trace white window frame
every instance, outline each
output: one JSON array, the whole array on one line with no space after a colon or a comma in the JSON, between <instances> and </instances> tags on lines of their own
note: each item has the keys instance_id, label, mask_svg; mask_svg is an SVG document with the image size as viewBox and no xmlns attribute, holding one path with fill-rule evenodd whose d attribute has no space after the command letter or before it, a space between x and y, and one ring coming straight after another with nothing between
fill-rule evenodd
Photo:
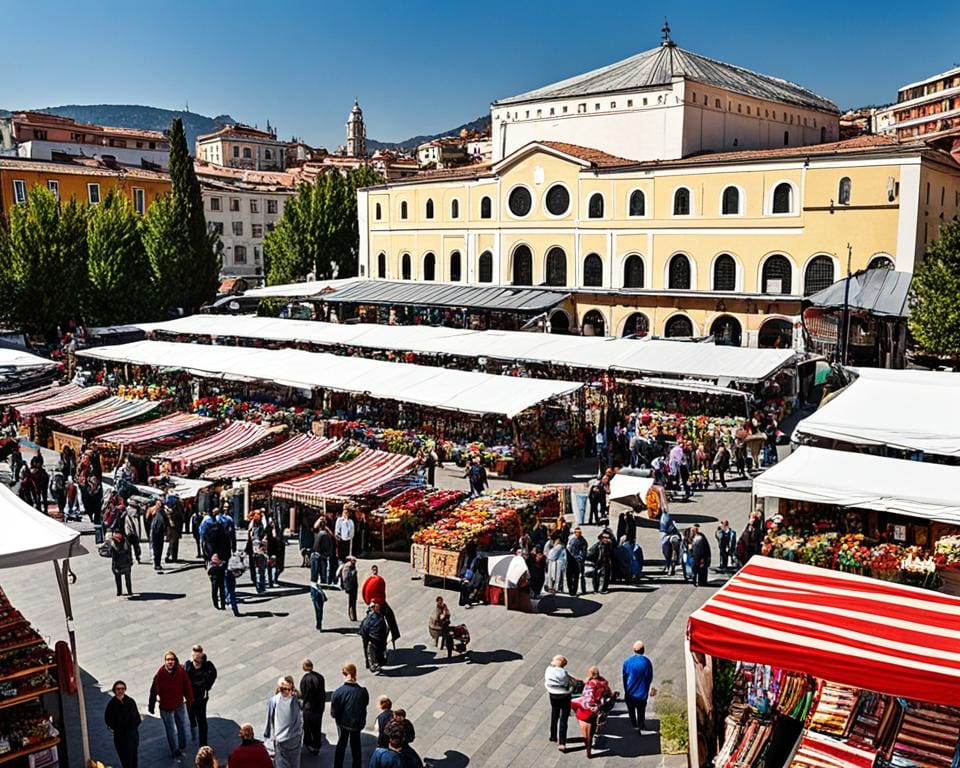
<instances>
[{"instance_id":1,"label":"white window frame","mask_svg":"<svg viewBox=\"0 0 960 768\"><path fill-rule=\"evenodd\" d=\"M99 183L92 182L87 184L88 198L89 205L98 205L101 200L100 187ZM94 190L96 199L94 201Z\"/></svg>"},{"instance_id":2,"label":"white window frame","mask_svg":"<svg viewBox=\"0 0 960 768\"><path fill-rule=\"evenodd\" d=\"M16 204L21 204L26 203L27 197L27 190L25 180L15 179L13 180L14 202Z\"/></svg>"},{"instance_id":3,"label":"white window frame","mask_svg":"<svg viewBox=\"0 0 960 768\"><path fill-rule=\"evenodd\" d=\"M47 179L47 187L54 195L59 202L60 198L60 189L59 180L55 179Z\"/></svg>"},{"instance_id":4,"label":"white window frame","mask_svg":"<svg viewBox=\"0 0 960 768\"><path fill-rule=\"evenodd\" d=\"M725 184L722 189L719 201L718 215L724 218L737 217L743 217L745 206L745 191L739 184ZM732 187L738 191L738 209L736 213L729 214L725 214L723 210L723 200L726 190Z\"/></svg>"},{"instance_id":5,"label":"white window frame","mask_svg":"<svg viewBox=\"0 0 960 768\"><path fill-rule=\"evenodd\" d=\"M788 179L779 179L771 185L767 201L767 215L780 217L797 216L800 204L798 187L795 183ZM774 213L773 209L775 192L780 185L785 183L789 185L791 189L791 205L789 212Z\"/></svg>"},{"instance_id":6,"label":"white window frame","mask_svg":"<svg viewBox=\"0 0 960 768\"><path fill-rule=\"evenodd\" d=\"M134 187L132 190L133 202L134 211L141 215L145 215L146 202L145 189L143 188ZM139 206L138 203L138 198L139 200Z\"/></svg>"},{"instance_id":7,"label":"white window frame","mask_svg":"<svg viewBox=\"0 0 960 768\"><path fill-rule=\"evenodd\" d=\"M541 201L543 213L547 218L554 219L564 218L570 215L572 207L573 197L569 188L564 182L554 182L549 185L543 195ZM547 207L547 198L550 192L555 186L563 187L567 192L568 196L567 210L560 214L552 214Z\"/></svg>"},{"instance_id":8,"label":"white window frame","mask_svg":"<svg viewBox=\"0 0 960 768\"><path fill-rule=\"evenodd\" d=\"M524 183L519 183L511 186L508 191L504 199L504 206L509 217L516 220L525 220L530 218L536 210L537 206L537 199L532 188ZM531 199L530 209L526 215L522 216L518 216L511 210L509 202L513 191L521 187L526 189L530 195Z\"/></svg>"}]
</instances>

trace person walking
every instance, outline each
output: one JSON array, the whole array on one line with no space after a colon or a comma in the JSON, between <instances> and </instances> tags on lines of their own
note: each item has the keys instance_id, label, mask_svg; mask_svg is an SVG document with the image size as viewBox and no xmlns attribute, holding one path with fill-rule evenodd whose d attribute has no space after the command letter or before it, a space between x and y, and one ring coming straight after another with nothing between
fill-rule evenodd
<instances>
[{"instance_id":1,"label":"person walking","mask_svg":"<svg viewBox=\"0 0 960 768\"><path fill-rule=\"evenodd\" d=\"M546 553L547 565L547 579L546 584L548 592L554 594L559 591L563 592L567 562L567 550L561 541L559 532L554 532L550 537L549 549Z\"/></svg>"},{"instance_id":2,"label":"person walking","mask_svg":"<svg viewBox=\"0 0 960 768\"><path fill-rule=\"evenodd\" d=\"M319 577L318 577L315 583L311 583L310 591L311 601L315 611L316 629L322 631L324 605L327 599L326 593L323 590L323 584Z\"/></svg>"},{"instance_id":3,"label":"person walking","mask_svg":"<svg viewBox=\"0 0 960 768\"><path fill-rule=\"evenodd\" d=\"M341 587L347 598L348 614L349 621L357 621L357 615L356 611L358 587L358 578L355 558L351 555L347 555L345 560L338 570L336 576L340 583Z\"/></svg>"},{"instance_id":4,"label":"person walking","mask_svg":"<svg viewBox=\"0 0 960 768\"><path fill-rule=\"evenodd\" d=\"M735 530L731 528L728 520L723 520L717 530L715 535L718 544L720 563L720 569L724 571L728 570L735 556L737 539Z\"/></svg>"},{"instance_id":5,"label":"person walking","mask_svg":"<svg viewBox=\"0 0 960 768\"><path fill-rule=\"evenodd\" d=\"M191 683L193 694L193 704L188 711L192 740L202 746L208 746L208 727L206 711L210 691L217 679L217 671L215 665L209 660L200 644L196 644L192 647L191 658L184 665L184 669Z\"/></svg>"},{"instance_id":6,"label":"person walking","mask_svg":"<svg viewBox=\"0 0 960 768\"><path fill-rule=\"evenodd\" d=\"M442 645L447 649L447 659L452 657L454 643L450 628L451 613L442 596L436 595L435 604L428 621L428 631L432 640L438 648Z\"/></svg>"},{"instance_id":7,"label":"person walking","mask_svg":"<svg viewBox=\"0 0 960 768\"><path fill-rule=\"evenodd\" d=\"M489 485L486 469L482 465L481 460L479 456L474 456L465 473L469 481L470 493L471 499L480 496Z\"/></svg>"},{"instance_id":8,"label":"person walking","mask_svg":"<svg viewBox=\"0 0 960 768\"><path fill-rule=\"evenodd\" d=\"M132 548L128 539L122 530L116 530L111 535L109 543L111 562L111 567L115 580L117 597L122 596L121 585L121 578L125 583L127 597L132 596L132 581L131 576L133 560Z\"/></svg>"},{"instance_id":9,"label":"person walking","mask_svg":"<svg viewBox=\"0 0 960 768\"><path fill-rule=\"evenodd\" d=\"M358 684L356 665L349 663L342 668L344 682L331 696L331 714L337 724L338 730L338 739L334 759L334 768L343 768L348 744L351 750L353 768L361 768L361 746L360 735L365 725L369 696L367 689Z\"/></svg>"},{"instance_id":10,"label":"person walking","mask_svg":"<svg viewBox=\"0 0 960 768\"><path fill-rule=\"evenodd\" d=\"M361 590L361 596L364 604L369 606L376 602L381 606L383 615L389 627L393 648L396 649L396 640L400 638L400 633L395 614L386 599L386 582L379 573L379 567L375 564L371 566L371 573L364 581Z\"/></svg>"},{"instance_id":11,"label":"person walking","mask_svg":"<svg viewBox=\"0 0 960 768\"><path fill-rule=\"evenodd\" d=\"M149 714L154 714L158 702L168 745L172 756L176 758L181 757L186 746L186 734L188 726L188 711L193 705L193 690L189 679L174 652L168 650L164 656L164 662L154 676L150 690L148 708Z\"/></svg>"},{"instance_id":12,"label":"person walking","mask_svg":"<svg viewBox=\"0 0 960 768\"><path fill-rule=\"evenodd\" d=\"M359 630L363 645L363 652L367 670L379 675L381 667L386 663L386 647L388 635L388 626L379 603L375 602L370 604L369 611L360 625Z\"/></svg>"},{"instance_id":13,"label":"person walking","mask_svg":"<svg viewBox=\"0 0 960 768\"><path fill-rule=\"evenodd\" d=\"M712 468L714 476L714 481L719 483L723 488L727 488L725 473L729 470L730 462L730 453L727 447L725 438L719 444L712 462Z\"/></svg>"},{"instance_id":14,"label":"person walking","mask_svg":"<svg viewBox=\"0 0 960 768\"><path fill-rule=\"evenodd\" d=\"M597 666L591 666L587 671L587 676L581 696L571 701L571 709L574 713L579 723L584 742L586 746L586 755L588 759L592 757L592 748L598 720L598 713L609 701L613 695L608 683L601 675Z\"/></svg>"},{"instance_id":15,"label":"person walking","mask_svg":"<svg viewBox=\"0 0 960 768\"><path fill-rule=\"evenodd\" d=\"M567 579L568 591L571 597L577 597L579 584L579 593L586 593L585 565L588 548L587 541L582 533L582 529L578 526L574 529L573 534L567 543L566 575Z\"/></svg>"},{"instance_id":16,"label":"person walking","mask_svg":"<svg viewBox=\"0 0 960 768\"><path fill-rule=\"evenodd\" d=\"M63 518L66 504L66 494L65 490L66 484L66 477L64 473L62 462L56 465L50 478L49 488L52 495L57 506L60 517Z\"/></svg>"},{"instance_id":17,"label":"person walking","mask_svg":"<svg viewBox=\"0 0 960 768\"><path fill-rule=\"evenodd\" d=\"M165 562L170 563L179 563L179 544L184 522L184 509L179 497L173 494L169 494L165 498L161 512L166 516L168 523L168 544Z\"/></svg>"},{"instance_id":18,"label":"person walking","mask_svg":"<svg viewBox=\"0 0 960 768\"><path fill-rule=\"evenodd\" d=\"M356 529L355 523L351 518L348 510L344 508L341 515L336 521L334 533L335 534L338 557L341 563L346 562L351 553L352 541L355 535Z\"/></svg>"},{"instance_id":19,"label":"person walking","mask_svg":"<svg viewBox=\"0 0 960 768\"><path fill-rule=\"evenodd\" d=\"M643 641L636 641L633 647L633 655L625 660L622 666L622 677L624 697L631 726L635 728L642 735L645 722L645 715L648 697L656 692L651 687L653 675L653 664L645 655L645 647Z\"/></svg>"},{"instance_id":20,"label":"person walking","mask_svg":"<svg viewBox=\"0 0 960 768\"><path fill-rule=\"evenodd\" d=\"M264 743L254 738L254 726L249 723L244 723L239 730L239 735L241 742L230 754L228 760L228 768L275 768Z\"/></svg>"},{"instance_id":21,"label":"person walking","mask_svg":"<svg viewBox=\"0 0 960 768\"><path fill-rule=\"evenodd\" d=\"M303 744L311 754L318 755L322 745L322 721L325 709L326 698L325 681L322 675L314 670L314 665L311 659L304 659L302 663L303 674L299 685L301 697L303 718Z\"/></svg>"},{"instance_id":22,"label":"person walking","mask_svg":"<svg viewBox=\"0 0 960 768\"><path fill-rule=\"evenodd\" d=\"M162 502L158 500L146 509L145 521L149 534L155 571L162 571L162 564L163 548L167 530L167 519L163 512Z\"/></svg>"},{"instance_id":23,"label":"person walking","mask_svg":"<svg viewBox=\"0 0 960 768\"><path fill-rule=\"evenodd\" d=\"M708 586L709 576L709 567L711 560L711 550L706 536L701 532L699 524L694 523L692 527L692 536L690 544L690 553L692 561L692 580L695 587Z\"/></svg>"},{"instance_id":24,"label":"person walking","mask_svg":"<svg viewBox=\"0 0 960 768\"><path fill-rule=\"evenodd\" d=\"M113 735L114 745L122 768L138 768L139 730L142 719L136 703L132 698L126 695L126 683L118 679L112 686L113 697L107 704L104 715L106 725Z\"/></svg>"},{"instance_id":25,"label":"person walking","mask_svg":"<svg viewBox=\"0 0 960 768\"><path fill-rule=\"evenodd\" d=\"M559 751L566 752L568 721L571 708L572 693L574 688L574 679L566 669L568 661L563 655L555 655L545 671L544 678L544 684L549 697L551 710L550 719L549 741L557 743Z\"/></svg>"},{"instance_id":26,"label":"person walking","mask_svg":"<svg viewBox=\"0 0 960 768\"><path fill-rule=\"evenodd\" d=\"M310 561L311 567L311 582L319 581L325 585L331 585L334 581L334 577L337 567L336 541L327 524L325 516L320 516L314 526L315 533Z\"/></svg>"},{"instance_id":27,"label":"person walking","mask_svg":"<svg viewBox=\"0 0 960 768\"><path fill-rule=\"evenodd\" d=\"M302 711L292 677L286 676L278 679L275 694L267 701L267 717L264 738L273 738L273 756L275 768L300 768L303 733Z\"/></svg>"}]
</instances>

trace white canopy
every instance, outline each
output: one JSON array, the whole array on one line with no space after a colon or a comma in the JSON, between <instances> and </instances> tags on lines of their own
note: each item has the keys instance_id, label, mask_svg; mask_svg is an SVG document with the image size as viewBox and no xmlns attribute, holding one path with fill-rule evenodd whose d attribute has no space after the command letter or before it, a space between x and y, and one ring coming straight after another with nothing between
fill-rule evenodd
<instances>
[{"instance_id":1,"label":"white canopy","mask_svg":"<svg viewBox=\"0 0 960 768\"><path fill-rule=\"evenodd\" d=\"M614 475L610 481L610 499L615 501L622 500L635 501L642 504L649 489L654 483L653 477L645 477L630 471L621 470Z\"/></svg>"},{"instance_id":2,"label":"white canopy","mask_svg":"<svg viewBox=\"0 0 960 768\"><path fill-rule=\"evenodd\" d=\"M57 365L53 361L33 354L24 350L4 347L0 347L0 370L7 369L14 369L44 367L51 367Z\"/></svg>"},{"instance_id":3,"label":"white canopy","mask_svg":"<svg viewBox=\"0 0 960 768\"><path fill-rule=\"evenodd\" d=\"M86 550L80 545L80 533L43 514L23 501L4 484L0 483L0 513L4 522L4 532L0 540L0 569L28 565L85 554Z\"/></svg>"},{"instance_id":4,"label":"white canopy","mask_svg":"<svg viewBox=\"0 0 960 768\"><path fill-rule=\"evenodd\" d=\"M258 380L301 389L319 388L352 393L474 414L493 414L512 417L542 402L580 389L582 385L574 382L510 377L288 349L272 350L152 341L142 341L127 344L94 348L82 351L81 355L96 359L186 370L200 376L247 381Z\"/></svg>"},{"instance_id":5,"label":"white canopy","mask_svg":"<svg viewBox=\"0 0 960 768\"><path fill-rule=\"evenodd\" d=\"M243 297L270 298L302 298L318 296L343 287L350 283L355 282L356 278L346 278L322 281L310 281L261 287L248 290L243 293Z\"/></svg>"},{"instance_id":6,"label":"white canopy","mask_svg":"<svg viewBox=\"0 0 960 768\"><path fill-rule=\"evenodd\" d=\"M512 331L481 331L429 326L392 326L372 324L338 324L250 316L194 315L169 321L140 325L144 330L173 334L243 338L290 343L307 342L323 345L341 345L377 349L554 364L603 370L615 369L638 374L684 376L726 383L734 380L752 382L761 381L793 361L796 354L791 350L743 348L667 340L631 339L574 336Z\"/></svg>"},{"instance_id":7,"label":"white canopy","mask_svg":"<svg viewBox=\"0 0 960 768\"><path fill-rule=\"evenodd\" d=\"M905 371L858 369L859 378L836 395L818 410L798 424L796 431L797 437L819 437L860 445L885 445L904 450L918 450L942 456L960 456L960 374L909 370Z\"/></svg>"},{"instance_id":8,"label":"white canopy","mask_svg":"<svg viewBox=\"0 0 960 768\"><path fill-rule=\"evenodd\" d=\"M490 585L502 588L516 588L525 584L529 579L529 572L524 558L513 554L492 556L487 557L488 565L488 581Z\"/></svg>"},{"instance_id":9,"label":"white canopy","mask_svg":"<svg viewBox=\"0 0 960 768\"><path fill-rule=\"evenodd\" d=\"M956 490L960 485L960 467L920 462L804 446L754 479L753 492L757 497L771 497L890 512L953 524L960 524L960 499Z\"/></svg>"}]
</instances>

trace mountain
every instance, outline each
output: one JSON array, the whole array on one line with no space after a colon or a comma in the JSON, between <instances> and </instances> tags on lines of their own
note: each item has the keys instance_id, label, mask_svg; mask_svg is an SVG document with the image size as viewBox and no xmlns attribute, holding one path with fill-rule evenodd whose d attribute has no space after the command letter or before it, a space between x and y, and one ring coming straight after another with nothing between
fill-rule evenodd
<instances>
[{"instance_id":1,"label":"mountain","mask_svg":"<svg viewBox=\"0 0 960 768\"><path fill-rule=\"evenodd\" d=\"M188 145L192 149L197 136L215 131L227 124L238 122L228 115L221 115L213 118L188 111L177 111L139 105L103 105L69 105L50 107L34 110L69 118L85 123L135 129L164 131L169 128L174 117L182 117ZM1 117L6 110L0 110Z\"/></svg>"},{"instance_id":2,"label":"mountain","mask_svg":"<svg viewBox=\"0 0 960 768\"><path fill-rule=\"evenodd\" d=\"M418 145L439 138L458 135L464 128L468 131L488 131L491 123L489 113L449 130L430 135L418 135L399 142L383 142L367 138L366 142L368 151L372 152L378 149L385 149L400 148L408 150L415 150Z\"/></svg>"}]
</instances>

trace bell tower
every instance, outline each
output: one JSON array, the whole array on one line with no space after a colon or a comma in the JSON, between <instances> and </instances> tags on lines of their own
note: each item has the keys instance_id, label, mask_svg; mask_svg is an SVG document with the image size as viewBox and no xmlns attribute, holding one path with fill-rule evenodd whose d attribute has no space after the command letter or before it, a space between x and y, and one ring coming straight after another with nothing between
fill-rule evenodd
<instances>
[{"instance_id":1,"label":"bell tower","mask_svg":"<svg viewBox=\"0 0 960 768\"><path fill-rule=\"evenodd\" d=\"M365 157L367 153L366 150L366 134L362 111L356 99L346 124L347 137L346 148L347 156L354 157Z\"/></svg>"}]
</instances>

